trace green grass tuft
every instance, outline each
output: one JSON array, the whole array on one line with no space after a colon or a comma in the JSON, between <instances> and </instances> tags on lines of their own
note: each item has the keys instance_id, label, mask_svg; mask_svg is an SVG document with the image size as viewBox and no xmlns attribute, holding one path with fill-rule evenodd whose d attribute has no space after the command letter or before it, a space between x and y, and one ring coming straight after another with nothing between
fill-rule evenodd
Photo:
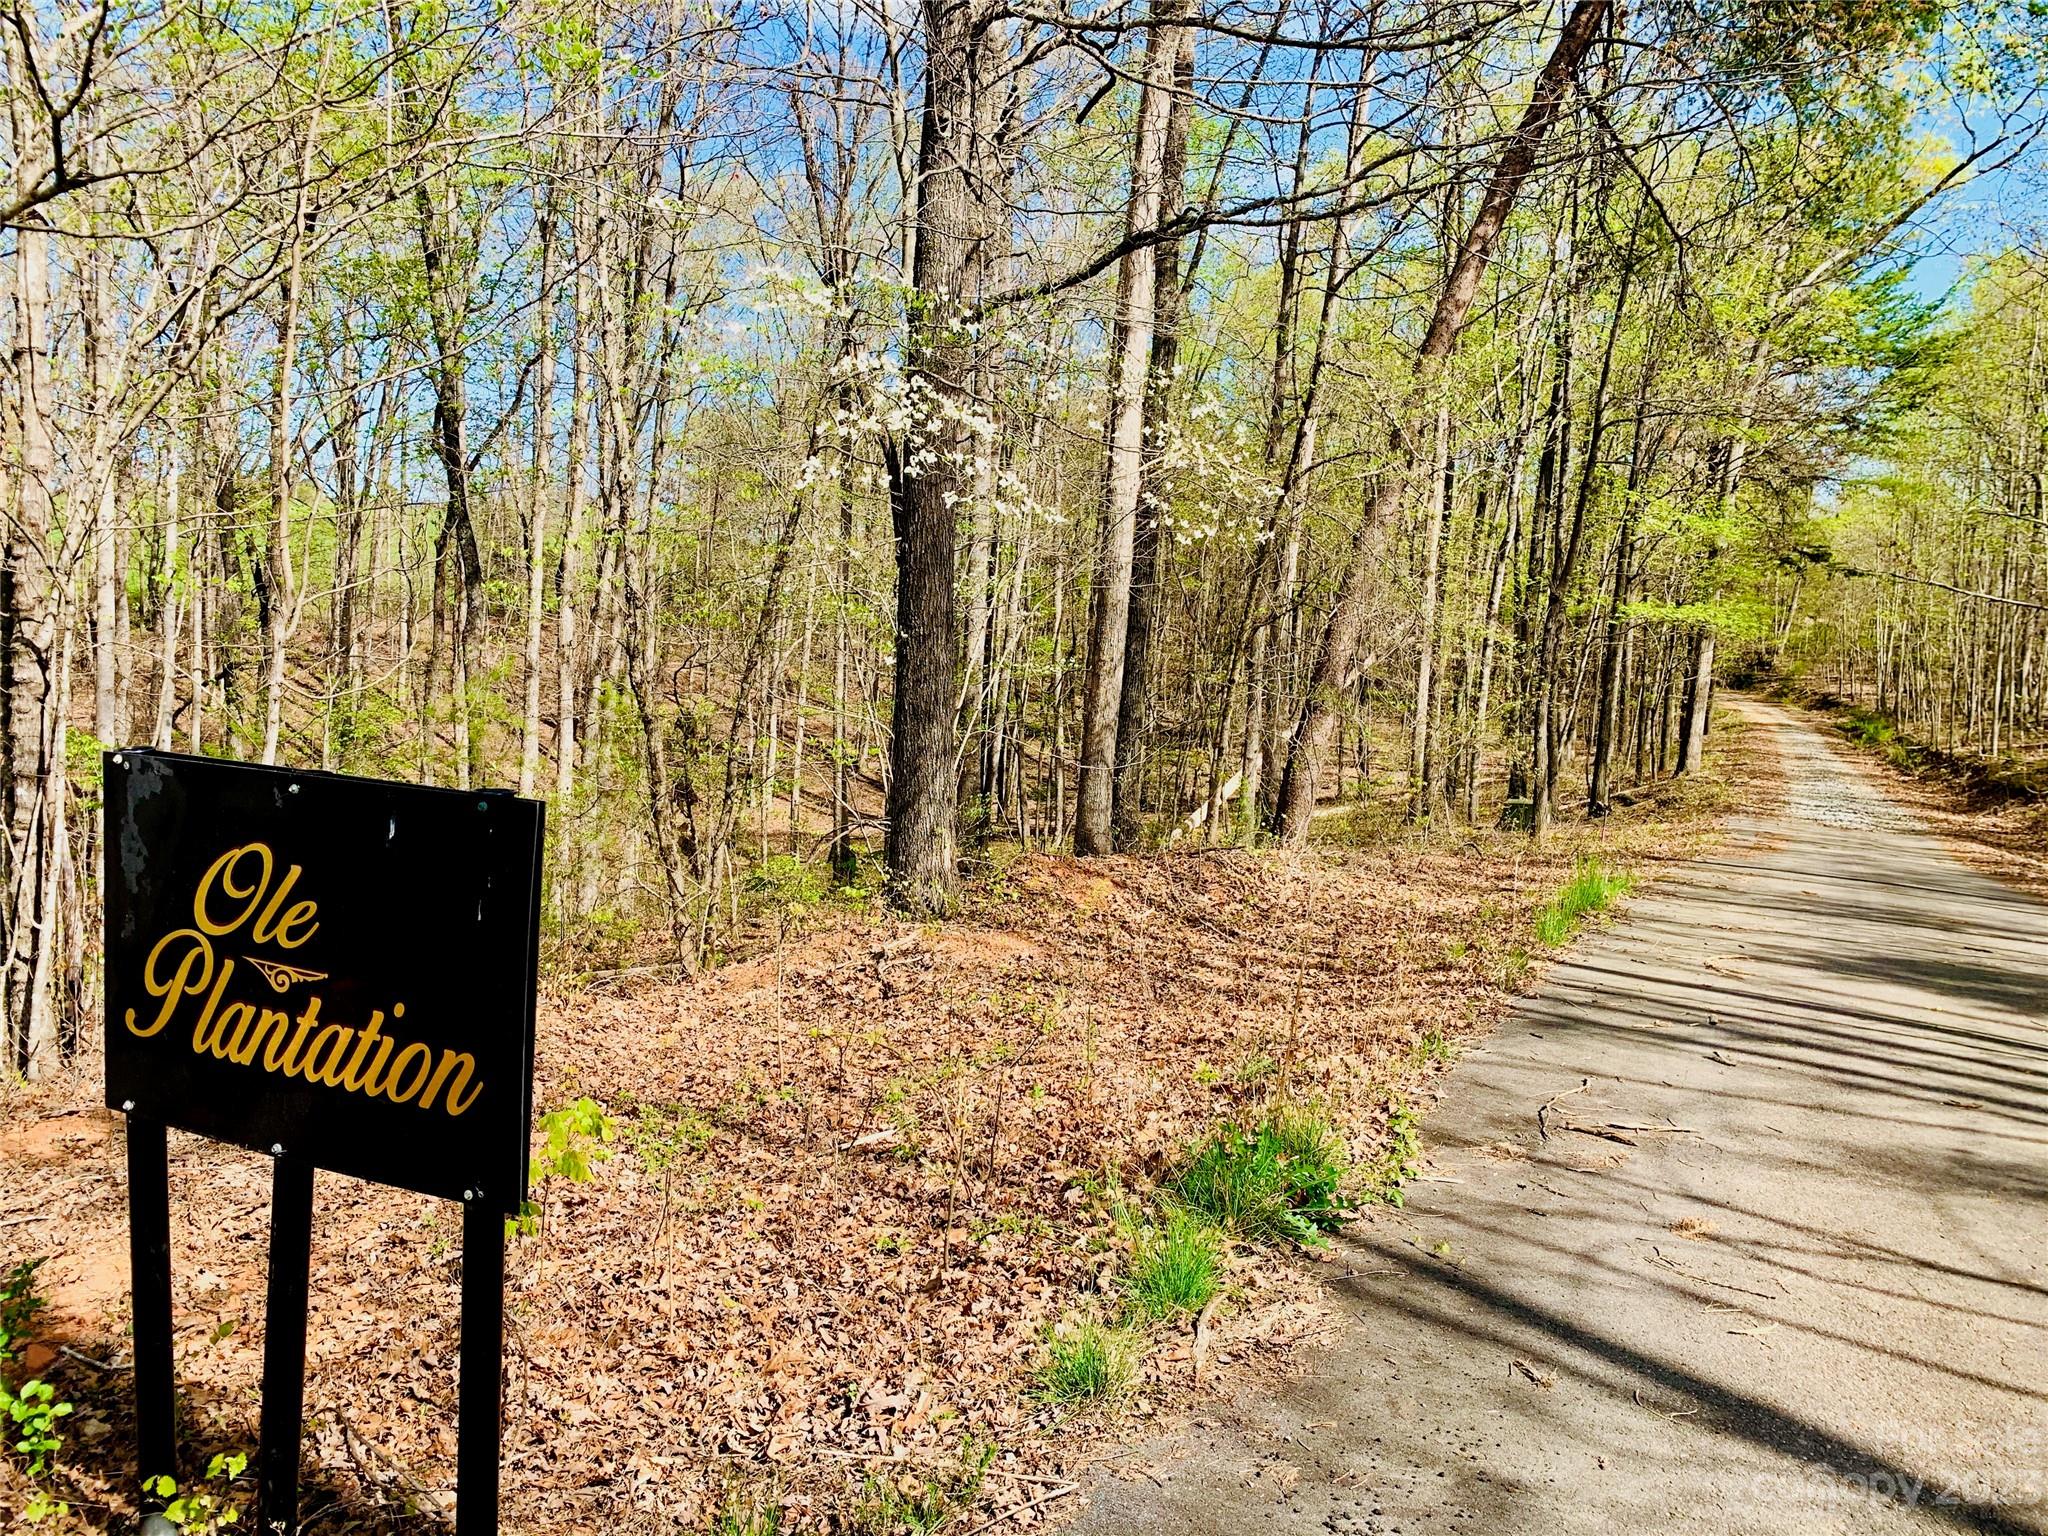
<instances>
[{"instance_id":1,"label":"green grass tuft","mask_svg":"<svg viewBox=\"0 0 2048 1536\"><path fill-rule=\"evenodd\" d=\"M1068 1406L1112 1400L1125 1393L1136 1380L1139 1358L1139 1342L1131 1330L1107 1326L1095 1320L1082 1320L1049 1330L1045 1337L1043 1357L1036 1373L1037 1392L1044 1400Z\"/></svg>"},{"instance_id":2,"label":"green grass tuft","mask_svg":"<svg viewBox=\"0 0 2048 1536\"><path fill-rule=\"evenodd\" d=\"M1125 1286L1131 1312L1142 1319L1172 1319L1198 1313L1217 1293L1221 1285L1222 1236L1214 1226L1192 1211L1177 1205L1168 1209L1161 1225L1137 1233Z\"/></svg>"},{"instance_id":3,"label":"green grass tuft","mask_svg":"<svg viewBox=\"0 0 2048 1536\"><path fill-rule=\"evenodd\" d=\"M1234 1234L1263 1241L1288 1241L1315 1248L1349 1216L1341 1191L1348 1168L1341 1143L1324 1120L1306 1109L1289 1108L1277 1111L1252 1132L1231 1124L1220 1127L1197 1151L1172 1190L1189 1208Z\"/></svg>"},{"instance_id":4,"label":"green grass tuft","mask_svg":"<svg viewBox=\"0 0 2048 1536\"><path fill-rule=\"evenodd\" d=\"M1569 941L1587 913L1603 910L1632 886L1632 879L1625 874L1609 870L1593 857L1580 859L1573 877L1535 917L1534 930L1537 941L1549 947L1558 947Z\"/></svg>"}]
</instances>

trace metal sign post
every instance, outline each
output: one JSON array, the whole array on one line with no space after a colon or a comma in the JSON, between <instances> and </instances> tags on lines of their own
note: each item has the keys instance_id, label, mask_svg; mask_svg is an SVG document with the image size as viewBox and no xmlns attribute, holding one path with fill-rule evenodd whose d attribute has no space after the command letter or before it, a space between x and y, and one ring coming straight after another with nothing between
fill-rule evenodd
<instances>
[{"instance_id":1,"label":"metal sign post","mask_svg":"<svg viewBox=\"0 0 2048 1536\"><path fill-rule=\"evenodd\" d=\"M175 1474L174 1404L167 1131L162 1121L130 1112L127 1121L127 1170L130 1216L131 1284L138 1455L140 1474L145 1480Z\"/></svg>"},{"instance_id":2,"label":"metal sign post","mask_svg":"<svg viewBox=\"0 0 2048 1536\"><path fill-rule=\"evenodd\" d=\"M505 1221L494 1209L474 1201L464 1211L456 1511L457 1536L497 1536L499 1525L500 1439Z\"/></svg>"},{"instance_id":3,"label":"metal sign post","mask_svg":"<svg viewBox=\"0 0 2048 1536\"><path fill-rule=\"evenodd\" d=\"M499 792L472 793L131 749L106 756L107 1102L127 1115L138 1461L144 1479L175 1475L167 1126L265 1152L274 1159L258 1473L259 1525L276 1536L296 1532L315 1170L324 1169L462 1201L464 1210L457 1536L497 1536L505 1225L526 1198L543 807Z\"/></svg>"}]
</instances>

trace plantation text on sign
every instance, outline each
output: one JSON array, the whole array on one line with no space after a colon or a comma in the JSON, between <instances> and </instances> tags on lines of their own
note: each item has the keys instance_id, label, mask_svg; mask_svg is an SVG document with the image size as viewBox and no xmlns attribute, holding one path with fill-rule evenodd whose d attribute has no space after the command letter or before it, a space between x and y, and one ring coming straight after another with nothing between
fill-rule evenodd
<instances>
[{"instance_id":1,"label":"plantation text on sign","mask_svg":"<svg viewBox=\"0 0 2048 1536\"><path fill-rule=\"evenodd\" d=\"M107 757L107 1095L110 1105L216 1138L349 1174L515 1213L523 1200L528 1154L541 807L498 792L479 794L133 750Z\"/></svg>"}]
</instances>

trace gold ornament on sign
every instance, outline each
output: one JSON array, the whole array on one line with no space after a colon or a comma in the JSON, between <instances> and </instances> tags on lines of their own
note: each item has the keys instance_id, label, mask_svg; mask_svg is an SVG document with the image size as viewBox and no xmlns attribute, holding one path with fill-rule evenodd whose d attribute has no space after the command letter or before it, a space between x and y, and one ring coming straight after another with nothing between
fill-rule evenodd
<instances>
[{"instance_id":1,"label":"gold ornament on sign","mask_svg":"<svg viewBox=\"0 0 2048 1536\"><path fill-rule=\"evenodd\" d=\"M263 976L273 991L282 994L295 984L326 979L328 974L300 968L274 961L245 955L245 959Z\"/></svg>"}]
</instances>

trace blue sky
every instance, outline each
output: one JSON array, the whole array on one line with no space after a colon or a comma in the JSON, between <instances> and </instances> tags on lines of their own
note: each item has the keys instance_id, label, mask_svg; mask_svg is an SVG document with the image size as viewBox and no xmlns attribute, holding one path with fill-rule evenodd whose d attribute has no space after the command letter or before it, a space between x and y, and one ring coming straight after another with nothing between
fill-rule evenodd
<instances>
[{"instance_id":1,"label":"blue sky","mask_svg":"<svg viewBox=\"0 0 2048 1536\"><path fill-rule=\"evenodd\" d=\"M1972 257L1993 253L2043 229L2048 220L2044 215L2038 169L2040 149L2037 145L2012 166L1990 169L1943 196L1919 220L1918 256L1914 264L1912 282L1915 292L1928 299L1939 298L1953 290L1962 278ZM1971 141L1968 130L1957 117L1935 128L1959 147ZM1995 138L2000 128L2025 130L2015 121L1999 122L1994 114L1978 127L1985 139Z\"/></svg>"},{"instance_id":2,"label":"blue sky","mask_svg":"<svg viewBox=\"0 0 2048 1536\"><path fill-rule=\"evenodd\" d=\"M1970 258L1995 251L2009 243L2020 209L2012 205L2024 195L2018 178L2004 170L1991 171L1946 196L1922 219L1912 277L1913 290L1925 299L1938 299L1953 290L1962 279Z\"/></svg>"}]
</instances>

